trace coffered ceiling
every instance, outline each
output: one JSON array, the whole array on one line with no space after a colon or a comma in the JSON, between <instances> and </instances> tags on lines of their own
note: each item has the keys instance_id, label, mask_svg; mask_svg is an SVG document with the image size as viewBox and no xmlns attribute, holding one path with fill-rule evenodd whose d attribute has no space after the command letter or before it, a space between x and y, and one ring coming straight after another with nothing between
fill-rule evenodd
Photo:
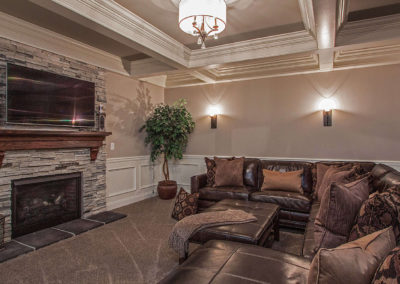
<instances>
[{"instance_id":1,"label":"coffered ceiling","mask_svg":"<svg viewBox=\"0 0 400 284\"><path fill-rule=\"evenodd\" d=\"M297 31L303 29L302 19L298 2L297 0L240 0L228 5L227 16L227 20L228 24L221 38L216 41L211 41L206 44L209 46L213 46L277 34L288 32ZM178 7L173 4L175 0L116 0L117 3L134 13L183 44L193 48L200 48L195 44L196 38L182 32L178 26Z\"/></svg>"},{"instance_id":2,"label":"coffered ceiling","mask_svg":"<svg viewBox=\"0 0 400 284\"><path fill-rule=\"evenodd\" d=\"M104 51L112 55L103 63L99 57L99 66L142 80L168 87L176 87L306 73L400 63L400 0L226 0L228 4L227 27L218 40L207 40L207 49L199 49L195 42L195 38L182 32L178 26L178 9L176 5L179 0L15 0L0 2L0 36L10 36L10 30L16 29L13 35L18 39L24 38L27 43L32 39L32 35L21 33L22 26L34 29L24 23L28 22L36 25L44 37L49 35L41 27L91 46L79 47L88 55L91 47ZM19 23L18 30L12 23ZM9 14L16 18L8 18Z\"/></svg>"}]
</instances>

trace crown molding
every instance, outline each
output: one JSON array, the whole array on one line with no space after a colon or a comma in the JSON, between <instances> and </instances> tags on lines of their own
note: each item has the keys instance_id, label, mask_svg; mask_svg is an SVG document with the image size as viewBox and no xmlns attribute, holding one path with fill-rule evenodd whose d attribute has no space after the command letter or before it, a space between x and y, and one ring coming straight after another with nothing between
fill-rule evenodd
<instances>
[{"instance_id":1,"label":"crown molding","mask_svg":"<svg viewBox=\"0 0 400 284\"><path fill-rule=\"evenodd\" d=\"M1 37L28 45L37 48L41 49L94 65L123 75L129 75L128 71L124 68L123 60L119 57L103 51L70 38L32 24L4 13L0 12L0 37Z\"/></svg>"},{"instance_id":2,"label":"crown molding","mask_svg":"<svg viewBox=\"0 0 400 284\"><path fill-rule=\"evenodd\" d=\"M191 52L189 68L193 68L216 64L221 64L261 58L285 55L316 50L317 45L315 40L309 32L304 30L285 34L271 36L228 44L204 49L194 50Z\"/></svg>"},{"instance_id":3,"label":"crown molding","mask_svg":"<svg viewBox=\"0 0 400 284\"><path fill-rule=\"evenodd\" d=\"M393 44L391 45L380 46L370 47L365 47L348 50L340 50L335 53L335 57L334 61L335 69L351 68L360 67L368 67L385 65L396 64L400 63L400 44Z\"/></svg>"},{"instance_id":4,"label":"crown molding","mask_svg":"<svg viewBox=\"0 0 400 284\"><path fill-rule=\"evenodd\" d=\"M306 54L288 58L276 58L265 60L261 60L238 64L223 66L207 70L209 72L218 78L218 80L235 79L246 77L269 75L279 73L284 73L296 70L318 69L318 58L317 54Z\"/></svg>"},{"instance_id":5,"label":"crown molding","mask_svg":"<svg viewBox=\"0 0 400 284\"><path fill-rule=\"evenodd\" d=\"M310 54L309 53L283 58L277 58L251 61L232 64L205 69L198 70L198 72L205 73L210 77L214 78L214 83L224 83L238 81L284 76L299 74L305 74L319 71L318 55L314 53ZM207 82L200 80L188 72L181 71L180 72L168 75L166 87L171 88L193 86L208 84Z\"/></svg>"},{"instance_id":6,"label":"crown molding","mask_svg":"<svg viewBox=\"0 0 400 284\"><path fill-rule=\"evenodd\" d=\"M346 23L338 34L336 44L336 46L342 46L369 42L373 42L396 38L400 38L400 14L388 16Z\"/></svg>"}]
</instances>

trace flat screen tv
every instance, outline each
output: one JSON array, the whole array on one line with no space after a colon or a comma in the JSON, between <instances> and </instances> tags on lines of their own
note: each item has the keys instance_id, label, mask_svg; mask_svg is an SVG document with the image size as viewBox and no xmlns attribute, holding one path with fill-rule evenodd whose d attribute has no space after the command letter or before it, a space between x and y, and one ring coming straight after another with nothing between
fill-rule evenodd
<instances>
[{"instance_id":1,"label":"flat screen tv","mask_svg":"<svg viewBox=\"0 0 400 284\"><path fill-rule=\"evenodd\" d=\"M94 83L63 76L48 72L33 69L9 63L7 66L7 123L28 124L53 125L76 127L90 127L94 126L95 112L95 87Z\"/></svg>"}]
</instances>

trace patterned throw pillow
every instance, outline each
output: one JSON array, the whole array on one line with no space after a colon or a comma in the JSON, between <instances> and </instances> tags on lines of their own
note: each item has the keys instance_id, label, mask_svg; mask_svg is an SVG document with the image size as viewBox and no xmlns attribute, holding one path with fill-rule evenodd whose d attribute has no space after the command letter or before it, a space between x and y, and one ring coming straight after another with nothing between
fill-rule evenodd
<instances>
[{"instance_id":1,"label":"patterned throw pillow","mask_svg":"<svg viewBox=\"0 0 400 284\"><path fill-rule=\"evenodd\" d=\"M214 160L215 159L210 159L206 157L205 156L205 160L207 171L207 185L208 187L212 187L214 185L215 181L216 164Z\"/></svg>"},{"instance_id":2,"label":"patterned throw pillow","mask_svg":"<svg viewBox=\"0 0 400 284\"><path fill-rule=\"evenodd\" d=\"M390 252L377 271L375 275L374 279L372 283L375 284L395 284L400 283L400 247L396 247Z\"/></svg>"},{"instance_id":3,"label":"patterned throw pillow","mask_svg":"<svg viewBox=\"0 0 400 284\"><path fill-rule=\"evenodd\" d=\"M349 241L352 241L387 227L392 226L397 240L399 239L400 233L400 222L399 218L400 198L400 193L393 188L387 192L381 193L375 193L371 195L369 199L364 202L357 216L355 224L352 229L349 236Z\"/></svg>"},{"instance_id":4,"label":"patterned throw pillow","mask_svg":"<svg viewBox=\"0 0 400 284\"><path fill-rule=\"evenodd\" d=\"M181 188L177 196L175 201L175 205L172 214L172 218L173 218L179 221L180 220L187 216L192 215L197 213L198 203L199 193L190 194L186 192L183 188Z\"/></svg>"},{"instance_id":5,"label":"patterned throw pillow","mask_svg":"<svg viewBox=\"0 0 400 284\"><path fill-rule=\"evenodd\" d=\"M216 165L215 161L214 159L210 159L206 157L205 156L205 160L207 171L207 186L209 187L213 187L215 183ZM234 157L230 158L227 159L230 161L235 159L235 157Z\"/></svg>"}]
</instances>

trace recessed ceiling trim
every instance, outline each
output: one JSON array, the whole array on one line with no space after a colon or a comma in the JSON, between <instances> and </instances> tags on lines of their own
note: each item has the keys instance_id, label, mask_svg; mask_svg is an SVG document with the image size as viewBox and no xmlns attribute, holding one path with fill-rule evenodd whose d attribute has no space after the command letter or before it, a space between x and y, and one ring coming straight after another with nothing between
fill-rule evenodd
<instances>
[{"instance_id":1,"label":"recessed ceiling trim","mask_svg":"<svg viewBox=\"0 0 400 284\"><path fill-rule=\"evenodd\" d=\"M193 50L191 53L189 68L201 67L214 64L220 64L247 60L284 55L309 51L313 51L317 49L317 45L315 40L309 32L304 30L296 32L250 40L208 48L207 49Z\"/></svg>"},{"instance_id":2,"label":"recessed ceiling trim","mask_svg":"<svg viewBox=\"0 0 400 284\"><path fill-rule=\"evenodd\" d=\"M395 38L400 38L400 15L392 15L383 17L370 19L354 22L347 22L343 29L339 33L337 37L337 42L336 46L342 46L352 44L371 42L390 39Z\"/></svg>"}]
</instances>

